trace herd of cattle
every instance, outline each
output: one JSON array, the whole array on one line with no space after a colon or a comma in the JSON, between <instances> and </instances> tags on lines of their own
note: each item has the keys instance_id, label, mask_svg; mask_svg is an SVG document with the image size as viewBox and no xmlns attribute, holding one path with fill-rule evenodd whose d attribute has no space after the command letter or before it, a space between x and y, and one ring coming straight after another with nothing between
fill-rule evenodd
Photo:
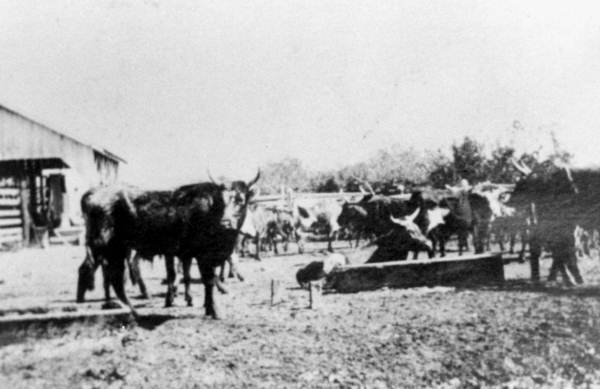
<instances>
[{"instance_id":1,"label":"herd of cattle","mask_svg":"<svg viewBox=\"0 0 600 389\"><path fill-rule=\"evenodd\" d=\"M128 263L132 281L139 281L142 294L147 295L137 264L139 258L151 259L156 256L165 257L167 290L165 305L172 306L176 291L175 257L179 258L182 268L185 300L191 307L190 270L192 259L196 259L205 289L204 306L207 315L217 318L218 312L213 296L214 286L223 292L223 272L227 261L230 265L230 273L238 275L233 258L247 253L247 241L254 242L254 257L259 260L262 248L278 252L278 243L286 250L292 241L302 253L307 237L324 236L328 239L328 250L333 251L332 240L343 236L350 242L364 239L377 247L367 262L377 262L406 259L411 251L416 259L419 252L426 252L429 257L445 256L447 241L456 235L459 255L467 248L470 236L477 254L489 249L493 239L503 251L507 239L512 253L516 236L520 235L522 258L529 243L532 279L539 281L539 258L544 247L552 254L553 260L549 278L554 279L560 271L565 283L570 283L569 271L577 283L583 282L577 266L577 240L585 235L580 231L595 231L600 220L600 171L577 171L556 167L553 172L536 173L514 160L514 165L523 175L515 185L483 183L471 186L463 180L459 186L439 190L421 188L409 194L395 195L375 194L367 182L361 199L349 199L341 192L338 197L308 198L288 196L287 201L268 205L253 200L253 188L261 173L249 182L239 181L223 184L212 181L180 187L173 191L144 191L128 186L105 186L90 190L83 197L81 203L86 225L86 257L79 269L77 300L83 302L85 291L93 288L95 271L99 266L103 269L106 300L110 299L109 290L111 285L119 299L136 314L124 288L124 277ZM215 272L220 267L220 278Z\"/></svg>"}]
</instances>

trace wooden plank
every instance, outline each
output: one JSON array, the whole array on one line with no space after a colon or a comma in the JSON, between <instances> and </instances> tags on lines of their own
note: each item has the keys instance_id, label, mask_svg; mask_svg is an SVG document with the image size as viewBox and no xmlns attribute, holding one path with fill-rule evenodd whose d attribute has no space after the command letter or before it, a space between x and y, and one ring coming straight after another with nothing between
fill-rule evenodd
<instances>
[{"instance_id":1,"label":"wooden plank","mask_svg":"<svg viewBox=\"0 0 600 389\"><path fill-rule=\"evenodd\" d=\"M21 226L21 224L22 222L20 218L7 218L3 219L0 219L0 228L8 226Z\"/></svg>"},{"instance_id":2,"label":"wooden plank","mask_svg":"<svg viewBox=\"0 0 600 389\"><path fill-rule=\"evenodd\" d=\"M441 285L487 284L504 282L504 271L501 253L488 253L471 256L466 256L443 259L411 260L344 266L336 268L326 278L326 288L333 289L339 292L356 292L364 290L373 290L383 287L400 288Z\"/></svg>"},{"instance_id":3,"label":"wooden plank","mask_svg":"<svg viewBox=\"0 0 600 389\"><path fill-rule=\"evenodd\" d=\"M0 218L15 217L20 217L21 215L21 211L18 209L0 209Z\"/></svg>"},{"instance_id":4,"label":"wooden plank","mask_svg":"<svg viewBox=\"0 0 600 389\"><path fill-rule=\"evenodd\" d=\"M5 196L12 197L16 197L19 195L20 189L18 188L0 188L0 197L7 197Z\"/></svg>"},{"instance_id":5,"label":"wooden plank","mask_svg":"<svg viewBox=\"0 0 600 389\"><path fill-rule=\"evenodd\" d=\"M20 205L22 203L21 202L20 198L0 198L0 207L15 207Z\"/></svg>"}]
</instances>

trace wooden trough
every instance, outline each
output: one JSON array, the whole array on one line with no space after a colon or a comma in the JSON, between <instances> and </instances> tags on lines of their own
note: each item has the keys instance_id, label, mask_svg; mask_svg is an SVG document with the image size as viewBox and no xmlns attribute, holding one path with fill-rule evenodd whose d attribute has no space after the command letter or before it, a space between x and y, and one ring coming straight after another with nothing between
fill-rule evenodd
<instances>
[{"instance_id":1,"label":"wooden trough","mask_svg":"<svg viewBox=\"0 0 600 389\"><path fill-rule=\"evenodd\" d=\"M336 267L326 278L325 288L343 293L348 293L376 289L384 287L397 288L444 285L449 286L456 285L491 284L505 281L502 257L501 253L487 253L477 255L419 260L409 260L346 266Z\"/></svg>"}]
</instances>

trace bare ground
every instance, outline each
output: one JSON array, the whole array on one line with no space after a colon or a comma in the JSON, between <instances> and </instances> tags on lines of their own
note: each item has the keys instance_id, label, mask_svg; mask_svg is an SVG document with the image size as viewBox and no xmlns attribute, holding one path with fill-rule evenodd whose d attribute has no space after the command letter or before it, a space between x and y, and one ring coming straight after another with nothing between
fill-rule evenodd
<instances>
[{"instance_id":1,"label":"bare ground","mask_svg":"<svg viewBox=\"0 0 600 389\"><path fill-rule=\"evenodd\" d=\"M4 334L5 344L0 350L0 388L63 387L111 388L218 387L383 387L598 387L600 382L600 262L596 259L581 259L580 264L587 285L571 288L555 283L536 286L528 282L528 264L511 263L505 267L507 281L504 286L460 289L446 287L384 290L351 294L325 294L317 309L308 309L308 294L296 286L295 273L300 266L318 258L313 254L266 257L262 262L247 260L240 265L246 282L228 281L230 294L217 296L223 319L216 321L205 318L201 309L203 294L201 284L192 284L196 308L184 307L183 295L178 296L175 308L162 309L165 287L159 284L164 275L163 263L145 264L142 270L153 296L150 301L134 299L142 313L180 315L173 320L149 320L136 325L115 321L77 322L66 325L49 325ZM84 254L81 247L53 247L45 251L32 249L0 255L0 312L5 318L30 313L80 312L99 308L102 301L101 278L97 274L97 289L88 295L90 303L74 304L76 270ZM269 303L271 279L281 280L281 302L273 306ZM138 291L129 285L130 295L137 296ZM542 261L546 275L550 260Z\"/></svg>"}]
</instances>

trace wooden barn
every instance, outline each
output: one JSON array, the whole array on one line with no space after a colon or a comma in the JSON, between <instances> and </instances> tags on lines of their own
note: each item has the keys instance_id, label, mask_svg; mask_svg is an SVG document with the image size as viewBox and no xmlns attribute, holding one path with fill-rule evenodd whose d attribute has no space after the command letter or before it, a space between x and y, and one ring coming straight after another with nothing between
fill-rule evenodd
<instances>
[{"instance_id":1,"label":"wooden barn","mask_svg":"<svg viewBox=\"0 0 600 389\"><path fill-rule=\"evenodd\" d=\"M36 242L45 243L47 235L62 240L72 232L82 231L82 222L79 200L84 192L92 186L110 183L117 179L119 164L123 159L108 151L85 143L59 132L0 105L0 246L26 244Z\"/></svg>"}]
</instances>

